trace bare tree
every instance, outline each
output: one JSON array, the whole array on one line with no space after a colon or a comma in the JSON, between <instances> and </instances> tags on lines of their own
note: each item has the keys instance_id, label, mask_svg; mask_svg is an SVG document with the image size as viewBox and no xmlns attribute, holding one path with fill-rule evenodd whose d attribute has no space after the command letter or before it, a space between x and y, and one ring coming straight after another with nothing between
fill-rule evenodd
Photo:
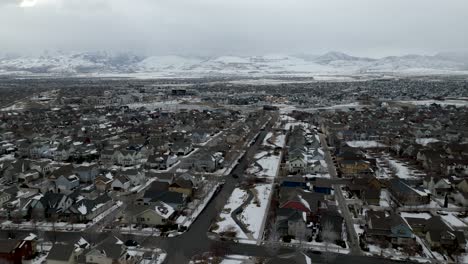
<instances>
[{"instance_id":1,"label":"bare tree","mask_svg":"<svg viewBox=\"0 0 468 264\"><path fill-rule=\"evenodd\" d=\"M322 227L321 234L323 240L325 244L325 259L327 263L333 260L334 255L330 250L330 245L334 243L338 238L338 234L334 231L333 224L330 222L325 222Z\"/></svg>"},{"instance_id":2,"label":"bare tree","mask_svg":"<svg viewBox=\"0 0 468 264\"><path fill-rule=\"evenodd\" d=\"M295 239L299 241L299 248L302 248L302 245L305 240L306 242L308 230L306 224L304 223L300 225L300 226L296 228L295 233Z\"/></svg>"},{"instance_id":3,"label":"bare tree","mask_svg":"<svg viewBox=\"0 0 468 264\"><path fill-rule=\"evenodd\" d=\"M281 236L279 232L278 231L278 222L274 221L271 226L269 230L269 234L268 239L266 245L266 249L269 254L273 256L276 256L281 246L280 243Z\"/></svg>"},{"instance_id":4,"label":"bare tree","mask_svg":"<svg viewBox=\"0 0 468 264\"><path fill-rule=\"evenodd\" d=\"M36 232L38 242L40 243L40 249L42 253L43 250L43 246L45 242L45 232L42 230L38 229Z\"/></svg>"}]
</instances>

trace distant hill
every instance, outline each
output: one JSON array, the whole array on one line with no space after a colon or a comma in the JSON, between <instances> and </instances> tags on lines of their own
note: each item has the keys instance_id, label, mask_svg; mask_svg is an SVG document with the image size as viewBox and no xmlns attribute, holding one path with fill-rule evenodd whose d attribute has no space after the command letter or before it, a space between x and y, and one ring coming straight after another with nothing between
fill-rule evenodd
<instances>
[{"instance_id":1,"label":"distant hill","mask_svg":"<svg viewBox=\"0 0 468 264\"><path fill-rule=\"evenodd\" d=\"M413 55L384 57L379 59L352 56L341 52L331 52L321 55L285 55L281 54L258 56L223 56L206 58L191 56L139 56L129 53L83 52L85 53L49 53L36 57L7 55L0 56L0 75L83 76L104 76L108 75L131 76L221 76L243 76L248 75L257 76L280 75L310 76L323 74L334 75L352 75L381 73L382 74L408 75L429 74L468 74L468 55L458 55L454 53L441 53L434 56Z\"/></svg>"}]
</instances>

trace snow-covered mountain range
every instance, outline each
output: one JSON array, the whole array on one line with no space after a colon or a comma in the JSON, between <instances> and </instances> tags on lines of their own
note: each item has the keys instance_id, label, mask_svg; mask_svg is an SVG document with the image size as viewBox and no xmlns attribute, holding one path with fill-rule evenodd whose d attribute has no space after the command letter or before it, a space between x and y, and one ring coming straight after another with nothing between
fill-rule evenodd
<instances>
[{"instance_id":1,"label":"snow-covered mountain range","mask_svg":"<svg viewBox=\"0 0 468 264\"><path fill-rule=\"evenodd\" d=\"M382 74L407 75L454 74L468 74L468 56L449 53L441 53L433 56L413 55L384 57L379 59L352 56L338 52L329 52L320 56L290 55L237 56L202 57L190 56L138 56L130 53L112 54L104 52L95 52L91 53L49 53L39 56L26 56L0 55L0 75L81 76L147 76L162 77L179 76L183 77L198 76L264 76L287 75L305 76L324 75L349 75Z\"/></svg>"}]
</instances>

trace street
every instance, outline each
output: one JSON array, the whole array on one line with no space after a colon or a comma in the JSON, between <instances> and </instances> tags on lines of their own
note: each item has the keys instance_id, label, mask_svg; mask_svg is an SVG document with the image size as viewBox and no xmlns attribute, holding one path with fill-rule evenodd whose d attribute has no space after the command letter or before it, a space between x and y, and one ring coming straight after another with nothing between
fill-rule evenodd
<instances>
[{"instance_id":1,"label":"street","mask_svg":"<svg viewBox=\"0 0 468 264\"><path fill-rule=\"evenodd\" d=\"M333 187L335 191L335 196L337 200L339 208L341 211L345 221L348 232L347 231L349 246L352 254L361 255L362 253L359 243L359 239L356 232L355 232L353 219L350 212L345 200L341 191L341 184L334 184ZM322 148L325 154L325 160L328 165L329 173L332 179L338 179L337 175L336 168L331 157L330 151L324 135L323 134L319 134L320 139Z\"/></svg>"}]
</instances>

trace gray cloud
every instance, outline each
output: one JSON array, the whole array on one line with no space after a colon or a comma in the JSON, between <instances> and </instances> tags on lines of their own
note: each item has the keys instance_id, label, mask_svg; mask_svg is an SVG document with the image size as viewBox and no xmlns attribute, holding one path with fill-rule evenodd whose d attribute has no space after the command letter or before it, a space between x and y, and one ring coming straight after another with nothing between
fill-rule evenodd
<instances>
[{"instance_id":1,"label":"gray cloud","mask_svg":"<svg viewBox=\"0 0 468 264\"><path fill-rule=\"evenodd\" d=\"M462 0L441 1L437 0L329 0L325 1L309 0L113 0L26 0L36 2L35 7L19 8L16 0L0 0L0 37L0 51L25 53L40 52L44 50L87 51L94 50L127 51L148 54L201 54L216 55L220 54L319 53L331 50L339 50L359 55L378 56L409 53L434 53L440 51L459 51L468 48L467 19L468 1Z\"/></svg>"}]
</instances>

